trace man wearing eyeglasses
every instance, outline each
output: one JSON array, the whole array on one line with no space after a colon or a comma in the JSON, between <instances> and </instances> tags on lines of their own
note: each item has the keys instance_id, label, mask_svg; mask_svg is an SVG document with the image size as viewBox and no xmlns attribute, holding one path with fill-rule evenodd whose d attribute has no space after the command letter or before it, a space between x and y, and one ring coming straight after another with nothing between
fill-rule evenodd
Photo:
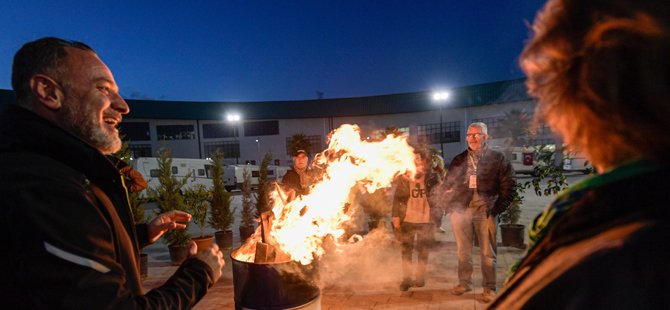
<instances>
[{"instance_id":1,"label":"man wearing eyeglasses","mask_svg":"<svg viewBox=\"0 0 670 310\"><path fill-rule=\"evenodd\" d=\"M490 302L496 294L496 235L498 223L498 215L508 207L512 199L515 182L513 178L513 169L508 159L500 152L488 149L486 143L489 138L486 123L476 122L469 125L467 132L468 149L456 156L451 162L443 185L447 194L445 204L450 213L451 226L457 243L459 284L451 288L451 294L460 295L472 290L472 274L473 270L472 255L473 241L476 235L481 249L481 262L483 294L482 301Z\"/></svg>"}]
</instances>

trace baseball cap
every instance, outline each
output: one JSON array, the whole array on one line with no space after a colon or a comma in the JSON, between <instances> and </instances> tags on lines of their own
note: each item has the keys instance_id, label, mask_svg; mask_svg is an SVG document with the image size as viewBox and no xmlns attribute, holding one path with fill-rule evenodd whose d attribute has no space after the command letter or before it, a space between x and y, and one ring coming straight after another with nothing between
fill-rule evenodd
<instances>
[{"instance_id":1,"label":"baseball cap","mask_svg":"<svg viewBox=\"0 0 670 310\"><path fill-rule=\"evenodd\" d=\"M309 157L309 153L306 151L302 149L298 150L294 153L293 157L294 156L295 157L302 153L303 154L304 154Z\"/></svg>"}]
</instances>

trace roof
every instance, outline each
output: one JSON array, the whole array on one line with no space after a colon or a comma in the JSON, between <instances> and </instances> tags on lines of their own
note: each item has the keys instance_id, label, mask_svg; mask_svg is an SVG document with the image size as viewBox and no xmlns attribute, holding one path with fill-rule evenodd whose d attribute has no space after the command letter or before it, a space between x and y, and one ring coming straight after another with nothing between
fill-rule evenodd
<instances>
[{"instance_id":1,"label":"roof","mask_svg":"<svg viewBox=\"0 0 670 310\"><path fill-rule=\"evenodd\" d=\"M225 114L234 111L243 114L245 120L308 118L356 116L386 114L421 112L435 110L436 106L432 98L432 92L428 91L362 97L283 101L241 102L210 102L146 100L126 99L132 110L125 118L130 119L180 119L203 120L218 120L223 118ZM447 108L456 108L529 100L523 78L462 87L451 89ZM14 103L15 99L11 90L0 90L0 103Z\"/></svg>"}]
</instances>

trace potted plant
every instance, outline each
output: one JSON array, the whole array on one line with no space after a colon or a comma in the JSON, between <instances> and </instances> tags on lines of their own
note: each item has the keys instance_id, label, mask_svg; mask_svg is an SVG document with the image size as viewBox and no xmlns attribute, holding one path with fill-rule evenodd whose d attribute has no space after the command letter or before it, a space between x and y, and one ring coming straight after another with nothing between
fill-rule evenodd
<instances>
[{"instance_id":1,"label":"potted plant","mask_svg":"<svg viewBox=\"0 0 670 310\"><path fill-rule=\"evenodd\" d=\"M524 198L523 194L525 189L528 185L528 183L516 183L514 189L512 201L507 209L502 213L501 213L499 218L501 223L500 227L501 231L502 246L511 246L519 248L525 248L524 238L525 226L518 223L521 215L521 205Z\"/></svg>"},{"instance_id":2,"label":"potted plant","mask_svg":"<svg viewBox=\"0 0 670 310\"><path fill-rule=\"evenodd\" d=\"M207 212L209 208L209 201L212 193L202 184L197 184L197 185L186 190L184 194L185 197L186 209L192 216L193 222L198 226L200 234L191 238L196 242L198 253L210 247L214 240L214 235L206 235L204 231L207 218Z\"/></svg>"},{"instance_id":3,"label":"potted plant","mask_svg":"<svg viewBox=\"0 0 670 310\"><path fill-rule=\"evenodd\" d=\"M223 160L224 158L223 153L217 150L212 155L213 164L210 170L212 181L212 194L210 202L210 216L208 222L210 226L216 230L215 235L216 242L221 249L228 249L232 248L233 234L231 228L233 221L233 216L235 209L231 209L231 200L230 193L225 189Z\"/></svg>"},{"instance_id":4,"label":"potted plant","mask_svg":"<svg viewBox=\"0 0 670 310\"><path fill-rule=\"evenodd\" d=\"M255 230L254 223L255 222L254 213L253 209L254 207L252 199L251 178L251 174L247 168L243 172L242 197L242 208L241 221L239 226L240 236L240 242L243 243L245 242L247 238L253 234Z\"/></svg>"},{"instance_id":5,"label":"potted plant","mask_svg":"<svg viewBox=\"0 0 670 310\"><path fill-rule=\"evenodd\" d=\"M154 188L148 188L148 194L151 199L155 200L161 213L174 210L183 211L187 212L182 192L182 188L186 183L190 174L179 180L172 174L172 158L170 149L166 148L161 148L158 152L158 176L159 184ZM180 265L188 256L189 245L191 240L190 236L185 229L181 230L170 230L164 235L163 240L168 246L173 265Z\"/></svg>"},{"instance_id":6,"label":"potted plant","mask_svg":"<svg viewBox=\"0 0 670 310\"><path fill-rule=\"evenodd\" d=\"M270 184L268 181L268 166L272 158L271 153L266 153L261 163L259 173L259 182L256 195L255 194L256 202L255 206L256 210L256 216L259 217L264 212L271 210L271 203L269 194L270 192L269 188Z\"/></svg>"},{"instance_id":7,"label":"potted plant","mask_svg":"<svg viewBox=\"0 0 670 310\"><path fill-rule=\"evenodd\" d=\"M139 196L141 191L133 191L128 188L128 200L133 219L135 225L146 224L144 204L147 201ZM122 147L114 156L120 160L131 169L135 169L131 159L133 155L132 151L129 147L130 141L126 139L125 134L122 137L123 142ZM140 253L139 261L140 279L143 280L148 277L148 253Z\"/></svg>"}]
</instances>

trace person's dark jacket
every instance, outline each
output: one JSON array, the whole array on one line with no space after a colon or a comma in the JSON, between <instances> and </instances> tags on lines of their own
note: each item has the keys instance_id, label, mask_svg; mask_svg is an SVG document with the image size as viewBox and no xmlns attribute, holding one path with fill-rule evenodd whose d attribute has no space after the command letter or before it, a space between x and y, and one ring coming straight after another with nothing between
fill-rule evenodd
<instances>
[{"instance_id":1,"label":"person's dark jacket","mask_svg":"<svg viewBox=\"0 0 670 310\"><path fill-rule=\"evenodd\" d=\"M0 297L3 309L183 309L192 307L206 292L213 283L213 271L206 263L196 258L188 259L163 286L143 294L138 270L139 245L149 244L146 226L134 226L127 200L127 194L121 183L121 175L108 159L89 145L35 114L17 106L7 105L0 114L0 230L0 274Z\"/></svg>"},{"instance_id":2,"label":"person's dark jacket","mask_svg":"<svg viewBox=\"0 0 670 310\"><path fill-rule=\"evenodd\" d=\"M513 199L513 194L515 183L514 176L514 172L510 162L505 157L502 153L494 150L485 149L478 164L477 175L477 189L479 196L485 199L498 197L494 203L489 204L487 212L489 214L498 215L506 210ZM467 208L473 196L473 189L469 188L467 172L468 162L468 149L455 157L449 165L444 183L445 191L449 191L445 203L449 211Z\"/></svg>"},{"instance_id":3,"label":"person's dark jacket","mask_svg":"<svg viewBox=\"0 0 670 310\"><path fill-rule=\"evenodd\" d=\"M667 167L656 171L623 179L606 185L589 189L552 225L547 233L526 256L519 268L490 305L490 309L670 309L670 301L667 297L670 290L670 206L667 190L670 185L668 178L670 171Z\"/></svg>"},{"instance_id":4,"label":"person's dark jacket","mask_svg":"<svg viewBox=\"0 0 670 310\"><path fill-rule=\"evenodd\" d=\"M301 184L300 175L293 169L289 169L283 177L281 181L281 185L286 189L291 189L295 191L299 195L306 195L309 191L309 187L303 187ZM310 178L310 174L313 172L308 168L305 173L306 173L306 177ZM309 184L309 179L308 182Z\"/></svg>"},{"instance_id":5,"label":"person's dark jacket","mask_svg":"<svg viewBox=\"0 0 670 310\"><path fill-rule=\"evenodd\" d=\"M392 207L392 217L399 217L401 223L404 222L405 214L406 216L407 205L410 195L409 180L407 176L404 175L397 178L395 182L395 192ZM426 191L430 209L430 222L434 223L441 214L443 210L434 198L440 195L436 195L435 191L439 190L440 178L438 174L430 172L426 176L425 181Z\"/></svg>"}]
</instances>

